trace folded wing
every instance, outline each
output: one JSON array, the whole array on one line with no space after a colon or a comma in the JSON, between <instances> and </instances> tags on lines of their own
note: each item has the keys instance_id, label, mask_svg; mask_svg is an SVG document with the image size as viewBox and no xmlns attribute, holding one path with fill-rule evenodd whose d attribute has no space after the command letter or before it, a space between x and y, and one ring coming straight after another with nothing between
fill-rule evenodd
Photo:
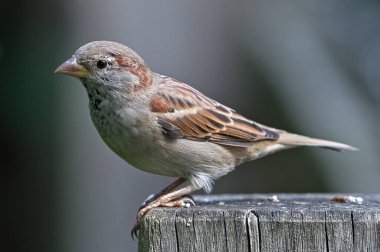
<instances>
[{"instance_id":1,"label":"folded wing","mask_svg":"<svg viewBox=\"0 0 380 252\"><path fill-rule=\"evenodd\" d=\"M232 109L225 106L207 97L193 88L185 84L168 77L162 76L158 87L158 91L152 99L150 103L150 110L157 115L157 121L167 135L173 138L184 138L196 141L208 141L224 145L243 147L251 146L253 142L263 140L276 140L280 137L277 132L258 124L238 114Z\"/></svg>"}]
</instances>

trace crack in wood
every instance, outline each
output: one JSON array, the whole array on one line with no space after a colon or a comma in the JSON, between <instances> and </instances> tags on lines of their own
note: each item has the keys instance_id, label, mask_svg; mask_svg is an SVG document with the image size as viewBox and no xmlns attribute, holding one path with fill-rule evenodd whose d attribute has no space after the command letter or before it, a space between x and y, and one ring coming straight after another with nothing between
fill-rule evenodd
<instances>
[{"instance_id":1,"label":"crack in wood","mask_svg":"<svg viewBox=\"0 0 380 252\"><path fill-rule=\"evenodd\" d=\"M355 248L355 232L354 217L354 213L355 212L351 211L351 218L352 234L352 240L353 248Z\"/></svg>"},{"instance_id":2,"label":"crack in wood","mask_svg":"<svg viewBox=\"0 0 380 252\"><path fill-rule=\"evenodd\" d=\"M327 211L325 211L325 221L324 225L325 231L326 247L326 251L329 252L329 241L328 241L329 239L327 225Z\"/></svg>"},{"instance_id":3,"label":"crack in wood","mask_svg":"<svg viewBox=\"0 0 380 252\"><path fill-rule=\"evenodd\" d=\"M177 216L177 212L175 212L175 219L174 224L175 230L176 246L176 251L179 252L180 252L179 240L178 236L179 238L179 236L177 228L177 221L176 223Z\"/></svg>"}]
</instances>

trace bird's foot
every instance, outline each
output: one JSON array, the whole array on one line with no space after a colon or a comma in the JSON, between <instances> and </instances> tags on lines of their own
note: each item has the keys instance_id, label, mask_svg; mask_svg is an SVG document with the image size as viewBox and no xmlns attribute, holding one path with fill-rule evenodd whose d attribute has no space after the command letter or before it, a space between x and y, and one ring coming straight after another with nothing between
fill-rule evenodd
<instances>
[{"instance_id":1,"label":"bird's foot","mask_svg":"<svg viewBox=\"0 0 380 252\"><path fill-rule=\"evenodd\" d=\"M149 195L144 201L141 205L138 210L138 212L144 208L157 199L160 195L160 193L156 193L156 194Z\"/></svg>"},{"instance_id":2,"label":"bird's foot","mask_svg":"<svg viewBox=\"0 0 380 252\"><path fill-rule=\"evenodd\" d=\"M143 203L141 205L138 210L138 212L150 204L158 198L158 197L162 195L159 193L155 194L153 194L147 197ZM191 205L195 206L194 198L190 195L185 195L180 198L182 199ZM159 206L163 206L165 205L161 205ZM177 206L178 205L174 206L177 207ZM166 206L169 207L171 206ZM186 207L185 205L184 207Z\"/></svg>"},{"instance_id":3,"label":"bird's foot","mask_svg":"<svg viewBox=\"0 0 380 252\"><path fill-rule=\"evenodd\" d=\"M133 239L138 237L138 230L140 229L141 223L142 220L148 211L153 208L160 207L185 207L187 208L191 206L195 206L196 205L192 196L188 195L185 195L181 197L171 201L150 200L153 198L152 196L148 197L148 198L139 209L138 213L136 218L137 220L134 226L131 231L131 235Z\"/></svg>"},{"instance_id":4,"label":"bird's foot","mask_svg":"<svg viewBox=\"0 0 380 252\"><path fill-rule=\"evenodd\" d=\"M183 207L187 208L191 206L195 206L196 205L192 196L190 195L185 195L181 197L172 201L167 202L163 202L163 203L159 205L162 207Z\"/></svg>"}]
</instances>

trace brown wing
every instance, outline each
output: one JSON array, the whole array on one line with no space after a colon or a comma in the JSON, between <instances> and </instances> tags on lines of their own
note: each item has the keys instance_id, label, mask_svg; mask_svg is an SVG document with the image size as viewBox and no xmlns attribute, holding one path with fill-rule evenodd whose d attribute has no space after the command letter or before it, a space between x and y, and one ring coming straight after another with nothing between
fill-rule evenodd
<instances>
[{"instance_id":1,"label":"brown wing","mask_svg":"<svg viewBox=\"0 0 380 252\"><path fill-rule=\"evenodd\" d=\"M272 130L265 128L246 118L238 114L232 109L225 106L207 97L198 91L185 84L168 77L161 76L157 94L152 99L150 103L151 111L157 115L157 121L168 136L175 138L184 138L199 141L208 141L224 145L246 147L252 145L252 142L266 139L269 140L274 140L278 139L278 134Z\"/></svg>"}]
</instances>

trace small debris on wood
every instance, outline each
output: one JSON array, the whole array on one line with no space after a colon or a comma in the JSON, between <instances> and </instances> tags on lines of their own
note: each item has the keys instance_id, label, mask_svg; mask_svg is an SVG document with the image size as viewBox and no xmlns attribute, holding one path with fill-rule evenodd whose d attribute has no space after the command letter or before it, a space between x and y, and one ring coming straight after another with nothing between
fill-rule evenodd
<instances>
[{"instance_id":1,"label":"small debris on wood","mask_svg":"<svg viewBox=\"0 0 380 252\"><path fill-rule=\"evenodd\" d=\"M190 203L186 202L184 203L183 203L182 207L188 208L192 205Z\"/></svg>"},{"instance_id":2,"label":"small debris on wood","mask_svg":"<svg viewBox=\"0 0 380 252\"><path fill-rule=\"evenodd\" d=\"M280 202L280 201L277 196L278 195L272 195L272 196L268 198L268 200L275 203Z\"/></svg>"},{"instance_id":3,"label":"small debris on wood","mask_svg":"<svg viewBox=\"0 0 380 252\"><path fill-rule=\"evenodd\" d=\"M363 202L363 198L361 197L356 197L348 195L335 195L331 200L331 201L339 203L353 203L362 204Z\"/></svg>"}]
</instances>

